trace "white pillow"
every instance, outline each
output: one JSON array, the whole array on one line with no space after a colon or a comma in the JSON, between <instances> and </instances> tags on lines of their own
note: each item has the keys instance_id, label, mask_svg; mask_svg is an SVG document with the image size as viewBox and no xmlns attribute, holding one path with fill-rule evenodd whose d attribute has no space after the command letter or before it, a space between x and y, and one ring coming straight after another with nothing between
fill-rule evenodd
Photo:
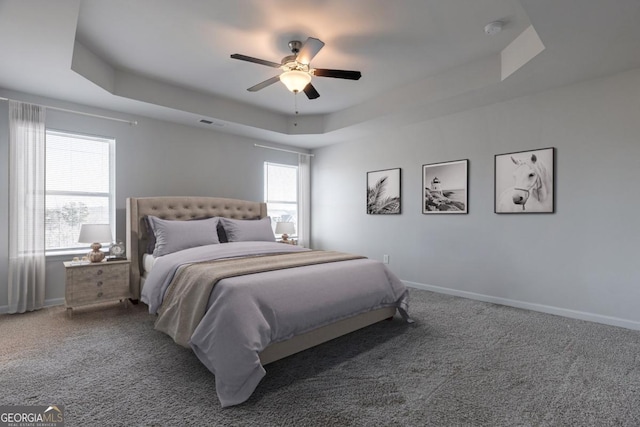
<instances>
[{"instance_id":1,"label":"white pillow","mask_svg":"<svg viewBox=\"0 0 640 427\"><path fill-rule=\"evenodd\" d=\"M220 218L220 221L224 229L228 242L253 241L275 241L275 236L271 224L271 220L268 216L259 220L240 220L225 218Z\"/></svg>"},{"instance_id":2,"label":"white pillow","mask_svg":"<svg viewBox=\"0 0 640 427\"><path fill-rule=\"evenodd\" d=\"M152 256L157 257L193 247L201 246L220 243L218 239L217 229L218 219L217 217L201 220L192 220L188 221L176 220L166 220L153 216L148 216L149 223L154 233L156 241Z\"/></svg>"}]
</instances>

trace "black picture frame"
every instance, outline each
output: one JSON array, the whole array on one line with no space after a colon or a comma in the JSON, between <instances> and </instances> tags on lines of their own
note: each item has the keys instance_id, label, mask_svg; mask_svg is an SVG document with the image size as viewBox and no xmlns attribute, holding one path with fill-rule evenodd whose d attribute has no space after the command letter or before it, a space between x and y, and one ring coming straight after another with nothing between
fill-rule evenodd
<instances>
[{"instance_id":1,"label":"black picture frame","mask_svg":"<svg viewBox=\"0 0 640 427\"><path fill-rule=\"evenodd\" d=\"M501 214L555 213L555 186L556 176L555 147L536 149L495 155L494 162L494 213Z\"/></svg>"},{"instance_id":2,"label":"black picture frame","mask_svg":"<svg viewBox=\"0 0 640 427\"><path fill-rule=\"evenodd\" d=\"M467 159L427 164L422 166L422 214L468 214L468 194L469 180L468 176L469 160Z\"/></svg>"},{"instance_id":3,"label":"black picture frame","mask_svg":"<svg viewBox=\"0 0 640 427\"><path fill-rule=\"evenodd\" d=\"M367 214L376 215L389 215L401 213L401 168L387 169L367 172L367 191L366 206Z\"/></svg>"}]
</instances>

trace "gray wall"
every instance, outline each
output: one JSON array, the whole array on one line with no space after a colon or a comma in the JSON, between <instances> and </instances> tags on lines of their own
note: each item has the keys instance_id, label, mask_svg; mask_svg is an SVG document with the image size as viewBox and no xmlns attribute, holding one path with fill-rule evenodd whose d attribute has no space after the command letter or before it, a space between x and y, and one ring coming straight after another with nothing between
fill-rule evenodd
<instances>
[{"instance_id":1,"label":"gray wall","mask_svg":"<svg viewBox=\"0 0 640 427\"><path fill-rule=\"evenodd\" d=\"M640 268L638 244L640 240L638 174L640 155L640 69L562 88L398 128L367 138L316 150L312 170L312 239L314 248L342 250L359 253L382 260L383 254L390 254L390 268L409 285L495 302L640 329ZM535 149L557 147L556 214L518 215L498 215L493 212L493 154ZM422 215L421 210L421 166L425 164L469 158L469 215ZM402 214L389 216L365 214L366 171L402 167Z\"/></svg>"},{"instance_id":2,"label":"gray wall","mask_svg":"<svg viewBox=\"0 0 640 427\"><path fill-rule=\"evenodd\" d=\"M640 69L625 73L394 129L378 135L316 150L312 163L312 237L314 247L350 251L381 259L383 254L390 254L390 268L409 284L450 293L640 329L640 266L637 246L640 232L636 219L639 206L637 164L640 157ZM46 124L52 128L116 137L117 199L117 238L124 238L124 199L130 196L205 195L262 200L262 161L296 164L296 155L253 148L254 140L202 129L137 117L140 125L132 126L49 110ZM493 213L493 154L551 146L557 147L557 213L550 215L497 215ZM469 158L470 162L470 213L466 215L421 215L421 164ZM366 171L402 167L403 214L395 216L365 215ZM0 311L7 303L8 165L7 104L0 101ZM48 258L46 300L59 303L64 296L64 258ZM53 105L59 102L0 90L0 95ZM102 113L82 106L65 104L63 107Z\"/></svg>"},{"instance_id":3,"label":"gray wall","mask_svg":"<svg viewBox=\"0 0 640 427\"><path fill-rule=\"evenodd\" d=\"M124 116L140 122L136 126L47 109L47 128L112 137L116 138L116 229L117 239L125 241L125 198L130 197L161 196L211 196L263 201L263 162L268 161L286 164L297 164L297 155L254 147L254 143L265 142L226 134L210 130L139 117ZM0 102L0 311L7 306L8 228L8 102ZM62 261L69 260L71 256L47 257L47 275L45 301L49 304L62 303L64 296L64 269ZM79 105L68 104L60 105L59 101L0 90L0 96L106 115L115 115L111 112L92 109Z\"/></svg>"}]
</instances>

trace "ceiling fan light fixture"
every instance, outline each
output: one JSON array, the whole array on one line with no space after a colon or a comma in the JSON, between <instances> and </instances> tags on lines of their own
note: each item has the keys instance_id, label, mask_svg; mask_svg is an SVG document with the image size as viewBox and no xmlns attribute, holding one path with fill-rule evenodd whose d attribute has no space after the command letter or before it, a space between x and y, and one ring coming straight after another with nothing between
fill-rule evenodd
<instances>
[{"instance_id":1,"label":"ceiling fan light fixture","mask_svg":"<svg viewBox=\"0 0 640 427\"><path fill-rule=\"evenodd\" d=\"M279 77L281 82L292 92L297 93L302 91L311 81L311 75L307 72L296 70L290 70L282 73Z\"/></svg>"}]
</instances>

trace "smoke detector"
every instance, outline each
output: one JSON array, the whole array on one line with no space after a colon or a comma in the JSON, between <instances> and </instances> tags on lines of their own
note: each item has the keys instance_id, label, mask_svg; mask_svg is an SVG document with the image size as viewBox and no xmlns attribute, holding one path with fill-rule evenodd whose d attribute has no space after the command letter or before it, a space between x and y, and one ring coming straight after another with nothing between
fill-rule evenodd
<instances>
[{"instance_id":1,"label":"smoke detector","mask_svg":"<svg viewBox=\"0 0 640 427\"><path fill-rule=\"evenodd\" d=\"M494 35L502 31L504 23L501 21L495 21L486 25L484 29L484 32L489 35Z\"/></svg>"}]
</instances>

